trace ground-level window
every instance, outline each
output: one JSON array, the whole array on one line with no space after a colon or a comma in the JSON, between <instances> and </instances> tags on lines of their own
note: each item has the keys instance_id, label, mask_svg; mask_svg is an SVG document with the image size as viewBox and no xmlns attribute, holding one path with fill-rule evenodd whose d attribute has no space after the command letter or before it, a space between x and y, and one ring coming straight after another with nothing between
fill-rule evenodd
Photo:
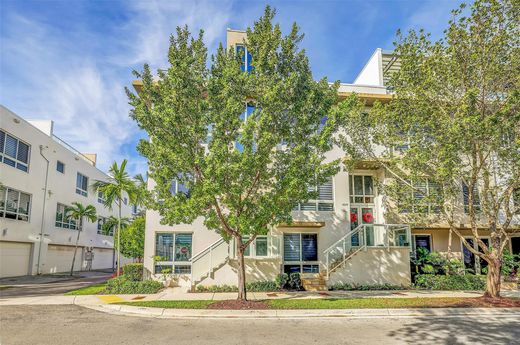
<instances>
[{"instance_id":1,"label":"ground-level window","mask_svg":"<svg viewBox=\"0 0 520 345\"><path fill-rule=\"evenodd\" d=\"M155 274L169 272L167 273L184 274L191 273L192 241L192 233L156 233L155 250Z\"/></svg>"},{"instance_id":2,"label":"ground-level window","mask_svg":"<svg viewBox=\"0 0 520 345\"><path fill-rule=\"evenodd\" d=\"M462 248L464 265L467 272L475 274L481 274L486 272L488 265L486 261L475 255L462 243ZM465 238L467 242L473 249L478 250L481 254L483 251L478 244L478 242L472 237ZM489 248L489 238L481 238L482 242Z\"/></svg>"},{"instance_id":3,"label":"ground-level window","mask_svg":"<svg viewBox=\"0 0 520 345\"><path fill-rule=\"evenodd\" d=\"M268 256L268 243L267 236L257 236L246 249L244 252L244 256L247 257L264 257ZM249 236L244 236L242 239L243 243L249 240Z\"/></svg>"},{"instance_id":4,"label":"ground-level window","mask_svg":"<svg viewBox=\"0 0 520 345\"><path fill-rule=\"evenodd\" d=\"M56 213L55 226L58 227L75 230L79 228L78 227L76 220L67 216L66 212L67 206L66 206L62 204L58 203Z\"/></svg>"},{"instance_id":5,"label":"ground-level window","mask_svg":"<svg viewBox=\"0 0 520 345\"><path fill-rule=\"evenodd\" d=\"M283 244L284 252L284 273L319 273L318 254L318 235L314 233L310 234L306 233L286 233L284 236L284 246Z\"/></svg>"},{"instance_id":6,"label":"ground-level window","mask_svg":"<svg viewBox=\"0 0 520 345\"><path fill-rule=\"evenodd\" d=\"M424 248L428 250L428 253L432 251L431 239L431 235L427 234L423 235L419 234L415 235L412 235L413 239L412 246L413 244L413 252L415 253L418 247L419 248Z\"/></svg>"},{"instance_id":7,"label":"ground-level window","mask_svg":"<svg viewBox=\"0 0 520 345\"><path fill-rule=\"evenodd\" d=\"M0 217L11 219L26 221L29 221L29 217L31 202L31 195L11 188L5 187L0 187Z\"/></svg>"}]
</instances>

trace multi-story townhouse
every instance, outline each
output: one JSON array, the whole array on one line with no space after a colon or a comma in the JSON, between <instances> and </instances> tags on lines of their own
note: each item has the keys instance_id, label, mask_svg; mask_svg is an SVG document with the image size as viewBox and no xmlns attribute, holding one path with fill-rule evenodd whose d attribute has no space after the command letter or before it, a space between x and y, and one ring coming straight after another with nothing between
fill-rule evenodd
<instances>
[{"instance_id":1,"label":"multi-story townhouse","mask_svg":"<svg viewBox=\"0 0 520 345\"><path fill-rule=\"evenodd\" d=\"M443 252L447 252L449 228L447 224L432 223L431 226L418 228L403 224L390 224L386 218L384 195L378 191L378 186L389 178L388 173L379 165L374 162L363 162L349 173L343 169L330 179L328 183L317 187L319 198L298 205L293 212L294 223L290 225L279 225L266 236L258 236L246 253L246 279L250 281L273 280L281 272L295 272L308 273L329 285L340 282L362 284L388 283L407 286L411 283L410 259L417 247ZM147 210L144 264L147 273L158 275L164 268L172 271L180 286L192 287L198 284L207 285L231 284L235 285L237 281L235 247L233 242L227 243L216 233L205 228L201 218L192 223L170 226L161 224L158 212ZM390 102L392 95L385 85L390 74L399 68L399 60L390 52L378 48L352 84L341 84L338 91L341 99L355 92L370 107L375 101ZM454 235L451 245L451 254L462 259L468 267L474 265L477 259L463 247L461 242ZM227 30L227 45L229 49L244 50L245 31ZM345 157L345 153L337 147L326 154L327 161ZM520 237L513 239L511 250L520 253ZM248 71L250 55L245 51L243 71ZM461 232L469 237L471 233L468 225L461 224ZM174 182L172 186L172 193L182 191L184 187ZM154 180L149 180L149 190L154 188ZM134 81L134 87L139 90L140 81ZM467 201L461 189L461 203ZM248 112L246 104L244 114Z\"/></svg>"},{"instance_id":2,"label":"multi-story townhouse","mask_svg":"<svg viewBox=\"0 0 520 345\"><path fill-rule=\"evenodd\" d=\"M0 105L0 182L2 187L0 191L0 277L65 272L70 270L78 228L76 222L64 216L64 208L75 202L95 206L99 219L93 223L85 222L80 238L76 259L75 270L86 269L86 252L93 252L92 269L105 269L114 267L113 236L103 234L101 228L104 220L112 215L116 216L116 209L111 211L103 206L101 197L91 187L95 180L105 180L108 176L96 167L96 155L80 153L53 134L53 121L28 121ZM127 201L123 208L123 216L130 217L132 213L132 207Z\"/></svg>"}]
</instances>

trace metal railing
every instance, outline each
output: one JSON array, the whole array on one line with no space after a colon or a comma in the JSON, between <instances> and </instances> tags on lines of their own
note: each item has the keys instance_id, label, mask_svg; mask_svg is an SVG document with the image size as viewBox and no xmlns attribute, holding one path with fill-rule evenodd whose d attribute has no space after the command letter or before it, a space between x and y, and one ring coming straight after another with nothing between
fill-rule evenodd
<instances>
[{"instance_id":1,"label":"metal railing","mask_svg":"<svg viewBox=\"0 0 520 345\"><path fill-rule=\"evenodd\" d=\"M330 273L332 273L361 250L365 250L369 247L387 248L389 251L391 247L407 247L411 249L411 229L409 225L403 224L361 224L334 243L324 251L326 264L326 268L327 280L330 276Z\"/></svg>"},{"instance_id":2,"label":"metal railing","mask_svg":"<svg viewBox=\"0 0 520 345\"><path fill-rule=\"evenodd\" d=\"M229 244L222 238L209 245L208 247L191 258L191 282L192 286L204 278L209 277L214 270L221 265L224 264L229 257Z\"/></svg>"}]
</instances>

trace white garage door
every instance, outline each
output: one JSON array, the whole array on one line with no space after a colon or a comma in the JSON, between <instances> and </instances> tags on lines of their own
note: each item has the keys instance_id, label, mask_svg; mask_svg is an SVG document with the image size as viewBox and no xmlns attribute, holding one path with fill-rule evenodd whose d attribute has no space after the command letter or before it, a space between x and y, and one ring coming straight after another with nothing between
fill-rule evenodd
<instances>
[{"instance_id":1,"label":"white garage door","mask_svg":"<svg viewBox=\"0 0 520 345\"><path fill-rule=\"evenodd\" d=\"M49 245L48 248L44 269L44 273L53 273L70 272L71 265L74 252L74 246L53 245ZM82 267L83 254L83 247L78 247L76 257L74 268L75 271L79 271Z\"/></svg>"},{"instance_id":2,"label":"white garage door","mask_svg":"<svg viewBox=\"0 0 520 345\"><path fill-rule=\"evenodd\" d=\"M113 249L95 248L93 250L94 256L92 264L92 269L103 269L112 268L113 253Z\"/></svg>"},{"instance_id":3,"label":"white garage door","mask_svg":"<svg viewBox=\"0 0 520 345\"><path fill-rule=\"evenodd\" d=\"M29 274L31 251L33 245L29 243L11 242L0 242L0 277L20 276Z\"/></svg>"}]
</instances>

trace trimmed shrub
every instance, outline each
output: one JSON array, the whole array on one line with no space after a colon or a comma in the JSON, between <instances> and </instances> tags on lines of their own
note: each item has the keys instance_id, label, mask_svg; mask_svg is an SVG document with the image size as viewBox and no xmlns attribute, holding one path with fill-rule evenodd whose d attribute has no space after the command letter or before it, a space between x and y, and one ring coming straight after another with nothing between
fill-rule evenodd
<instances>
[{"instance_id":1,"label":"trimmed shrub","mask_svg":"<svg viewBox=\"0 0 520 345\"><path fill-rule=\"evenodd\" d=\"M105 293L110 294L152 294L157 292L163 288L163 284L159 282L153 280L137 281L130 280L126 275L122 275L122 276L108 280Z\"/></svg>"},{"instance_id":2,"label":"trimmed shrub","mask_svg":"<svg viewBox=\"0 0 520 345\"><path fill-rule=\"evenodd\" d=\"M143 264L141 263L133 263L123 266L123 273L127 278L128 280L135 281L142 281L143 279Z\"/></svg>"},{"instance_id":3,"label":"trimmed shrub","mask_svg":"<svg viewBox=\"0 0 520 345\"><path fill-rule=\"evenodd\" d=\"M415 286L419 288L435 290L484 290L486 285L486 276L482 275L472 275L468 274L462 275L437 275L425 274L415 276Z\"/></svg>"},{"instance_id":4,"label":"trimmed shrub","mask_svg":"<svg viewBox=\"0 0 520 345\"><path fill-rule=\"evenodd\" d=\"M260 281L256 282L246 283L246 291L253 292L262 292L279 291L277 283L273 281ZM223 285L203 286L199 285L195 288L197 292L238 292L238 286L228 285Z\"/></svg>"},{"instance_id":5,"label":"trimmed shrub","mask_svg":"<svg viewBox=\"0 0 520 345\"><path fill-rule=\"evenodd\" d=\"M288 286L292 289L296 290L300 290L302 289L302 285L300 277L300 273L291 273L289 276Z\"/></svg>"},{"instance_id":6,"label":"trimmed shrub","mask_svg":"<svg viewBox=\"0 0 520 345\"><path fill-rule=\"evenodd\" d=\"M205 286L197 285L196 290L198 292L235 292L239 291L237 286L229 285L217 285Z\"/></svg>"},{"instance_id":7,"label":"trimmed shrub","mask_svg":"<svg viewBox=\"0 0 520 345\"><path fill-rule=\"evenodd\" d=\"M399 285L394 285L386 283L382 284L363 284L357 285L359 284L339 283L331 285L330 290L337 291L365 291L388 290L403 290L407 288Z\"/></svg>"},{"instance_id":8,"label":"trimmed shrub","mask_svg":"<svg viewBox=\"0 0 520 345\"><path fill-rule=\"evenodd\" d=\"M288 274L284 273L282 273L277 276L276 275L275 281L278 288L278 289L282 289L285 287L289 280L289 278Z\"/></svg>"}]
</instances>

